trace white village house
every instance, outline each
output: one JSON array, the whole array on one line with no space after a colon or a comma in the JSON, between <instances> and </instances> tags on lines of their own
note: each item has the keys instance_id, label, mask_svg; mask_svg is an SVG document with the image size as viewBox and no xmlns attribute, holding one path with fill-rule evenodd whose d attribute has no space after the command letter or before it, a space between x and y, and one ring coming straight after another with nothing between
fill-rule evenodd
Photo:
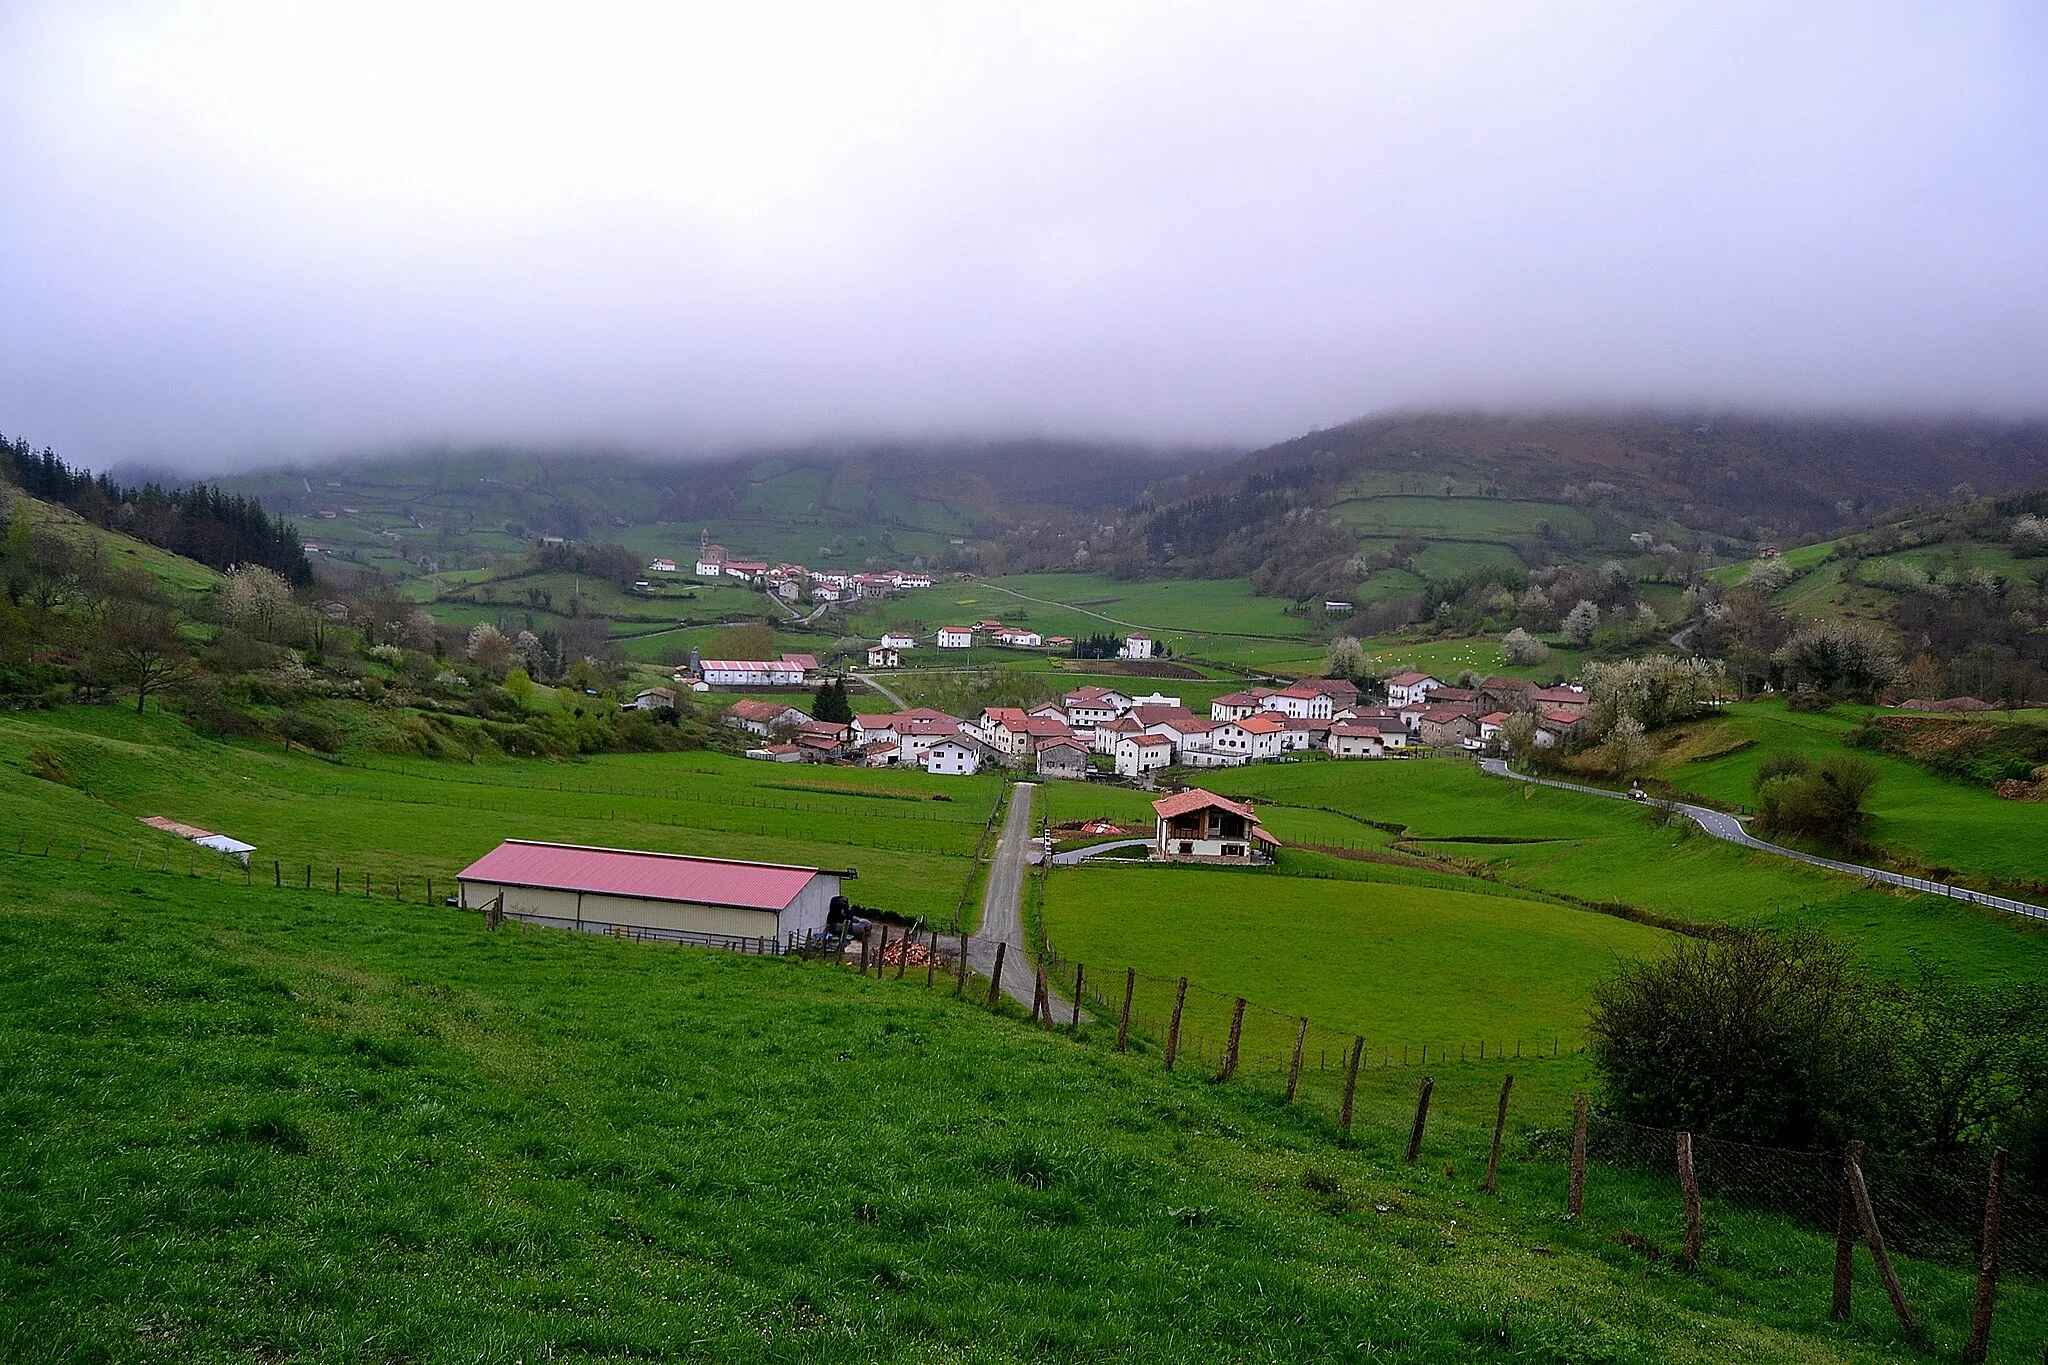
<instances>
[{"instance_id":1,"label":"white village house","mask_svg":"<svg viewBox=\"0 0 2048 1365\"><path fill-rule=\"evenodd\" d=\"M939 629L936 639L936 647L940 649L969 649L973 643L973 628L964 626L946 626Z\"/></svg>"},{"instance_id":2,"label":"white village house","mask_svg":"<svg viewBox=\"0 0 2048 1365\"><path fill-rule=\"evenodd\" d=\"M1119 652L1119 658L1129 660L1148 660L1152 658L1154 642L1147 636L1139 633L1131 633L1126 639Z\"/></svg>"}]
</instances>

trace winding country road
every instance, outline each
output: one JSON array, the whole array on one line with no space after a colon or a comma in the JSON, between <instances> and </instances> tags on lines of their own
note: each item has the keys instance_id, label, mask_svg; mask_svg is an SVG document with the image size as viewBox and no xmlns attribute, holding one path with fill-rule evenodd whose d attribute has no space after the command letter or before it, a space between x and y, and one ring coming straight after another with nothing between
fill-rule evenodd
<instances>
[{"instance_id":1,"label":"winding country road","mask_svg":"<svg viewBox=\"0 0 2048 1365\"><path fill-rule=\"evenodd\" d=\"M1012 788L1011 805L989 872L980 923L968 944L969 968L986 978L993 972L998 943L1006 944L1002 984L1005 994L1030 1009L1034 1002L1034 960L1028 946L1020 907L1031 837L1033 784L1019 783Z\"/></svg>"},{"instance_id":2,"label":"winding country road","mask_svg":"<svg viewBox=\"0 0 2048 1365\"><path fill-rule=\"evenodd\" d=\"M2037 919L2048 920L2048 908L2003 897L1871 867L1826 858L1789 849L1758 839L1749 833L1736 816L1709 808L1678 801L1671 803L1712 836L1743 847L1772 854L1869 881L1942 896ZM1492 776L1612 799L1630 800L1625 793L1578 784L1539 778L1515 772L1500 758L1483 758L1480 767Z\"/></svg>"},{"instance_id":3,"label":"winding country road","mask_svg":"<svg viewBox=\"0 0 2048 1365\"><path fill-rule=\"evenodd\" d=\"M897 708L899 712L911 709L897 693L881 683L869 673L854 671L849 672L849 676L871 688Z\"/></svg>"}]
</instances>

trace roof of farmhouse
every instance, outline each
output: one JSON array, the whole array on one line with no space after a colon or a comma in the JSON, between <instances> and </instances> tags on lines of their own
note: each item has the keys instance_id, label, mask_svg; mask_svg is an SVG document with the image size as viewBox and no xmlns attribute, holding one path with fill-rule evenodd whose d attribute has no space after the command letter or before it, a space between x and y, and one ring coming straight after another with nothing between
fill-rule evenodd
<instances>
[{"instance_id":1,"label":"roof of farmhouse","mask_svg":"<svg viewBox=\"0 0 2048 1365\"><path fill-rule=\"evenodd\" d=\"M784 910L822 869L810 867L748 862L652 852L509 839L457 875L460 880L764 910Z\"/></svg>"}]
</instances>

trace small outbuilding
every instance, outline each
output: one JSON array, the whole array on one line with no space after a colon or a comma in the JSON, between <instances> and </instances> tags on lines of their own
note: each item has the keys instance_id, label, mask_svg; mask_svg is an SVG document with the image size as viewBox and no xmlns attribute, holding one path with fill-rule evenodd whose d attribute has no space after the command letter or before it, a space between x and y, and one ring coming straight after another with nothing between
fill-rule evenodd
<instances>
[{"instance_id":1,"label":"small outbuilding","mask_svg":"<svg viewBox=\"0 0 2048 1365\"><path fill-rule=\"evenodd\" d=\"M504 917L536 925L779 953L808 932L823 932L843 882L853 871L509 839L458 874L459 904L468 909L483 909L501 897Z\"/></svg>"}]
</instances>

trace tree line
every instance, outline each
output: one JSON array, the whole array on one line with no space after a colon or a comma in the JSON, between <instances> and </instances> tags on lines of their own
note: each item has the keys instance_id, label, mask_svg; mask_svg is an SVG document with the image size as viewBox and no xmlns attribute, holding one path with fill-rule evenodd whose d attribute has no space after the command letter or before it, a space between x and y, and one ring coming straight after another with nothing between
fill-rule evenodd
<instances>
[{"instance_id":1,"label":"tree line","mask_svg":"<svg viewBox=\"0 0 2048 1365\"><path fill-rule=\"evenodd\" d=\"M294 524L268 516L257 499L226 493L214 485L196 484L170 491L150 481L139 488L122 486L106 475L70 467L48 447L37 453L25 439L0 437L0 476L34 497L66 507L94 525L131 534L151 544L223 571L238 565L261 565L297 585L311 584L313 573Z\"/></svg>"}]
</instances>

